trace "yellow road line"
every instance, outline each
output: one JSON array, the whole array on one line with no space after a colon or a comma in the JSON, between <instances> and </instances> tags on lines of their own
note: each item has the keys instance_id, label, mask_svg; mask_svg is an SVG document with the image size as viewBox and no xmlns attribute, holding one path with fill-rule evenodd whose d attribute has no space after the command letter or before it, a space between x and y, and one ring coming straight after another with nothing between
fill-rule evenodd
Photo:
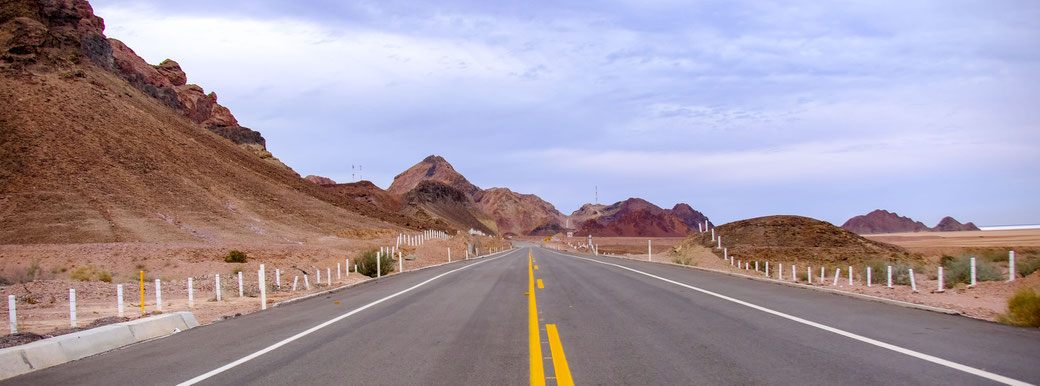
<instances>
[{"instance_id":1,"label":"yellow road line","mask_svg":"<svg viewBox=\"0 0 1040 386\"><path fill-rule=\"evenodd\" d=\"M574 385L564 351L555 324L547 324L546 326L549 343L555 371L555 376L558 385L565 386L570 386Z\"/></svg>"},{"instance_id":2,"label":"yellow road line","mask_svg":"<svg viewBox=\"0 0 1040 386\"><path fill-rule=\"evenodd\" d=\"M543 279L537 279L537 286L539 289L543 289L544 287L542 280Z\"/></svg>"},{"instance_id":3,"label":"yellow road line","mask_svg":"<svg viewBox=\"0 0 1040 386\"><path fill-rule=\"evenodd\" d=\"M533 254L529 249L529 260L528 264L529 272L529 329L530 369L530 384L534 385L545 386L545 379L543 359L538 322L534 275Z\"/></svg>"}]
</instances>

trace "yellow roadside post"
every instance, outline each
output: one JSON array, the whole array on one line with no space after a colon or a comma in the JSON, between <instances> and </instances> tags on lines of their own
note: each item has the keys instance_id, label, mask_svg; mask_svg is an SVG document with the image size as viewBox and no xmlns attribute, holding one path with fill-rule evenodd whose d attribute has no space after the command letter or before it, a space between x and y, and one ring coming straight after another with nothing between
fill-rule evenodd
<instances>
[{"instance_id":1,"label":"yellow roadside post","mask_svg":"<svg viewBox=\"0 0 1040 386\"><path fill-rule=\"evenodd\" d=\"M145 308L144 303L145 303L144 292L145 292L144 287L144 279L143 270L141 270L140 273L140 288L141 310L143 314L145 312Z\"/></svg>"}]
</instances>

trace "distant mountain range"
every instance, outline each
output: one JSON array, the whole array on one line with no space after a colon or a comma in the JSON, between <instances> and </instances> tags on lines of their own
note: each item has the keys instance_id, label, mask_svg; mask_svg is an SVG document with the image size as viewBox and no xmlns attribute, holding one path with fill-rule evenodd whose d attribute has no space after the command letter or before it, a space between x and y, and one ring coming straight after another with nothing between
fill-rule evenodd
<instances>
[{"instance_id":1,"label":"distant mountain range","mask_svg":"<svg viewBox=\"0 0 1040 386\"><path fill-rule=\"evenodd\" d=\"M958 231L967 231L980 230L971 222L963 224L951 217L945 217L934 227L929 227L919 221L914 220L908 217L901 216L896 213L878 209L867 214L853 217L844 223L841 227L858 234L898 233L911 232L935 232Z\"/></svg>"}]
</instances>

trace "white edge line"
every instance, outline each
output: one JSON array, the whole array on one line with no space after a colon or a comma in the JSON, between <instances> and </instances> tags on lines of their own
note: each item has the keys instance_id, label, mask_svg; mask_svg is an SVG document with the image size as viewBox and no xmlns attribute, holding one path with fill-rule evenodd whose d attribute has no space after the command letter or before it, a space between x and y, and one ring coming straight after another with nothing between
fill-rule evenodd
<instances>
[{"instance_id":1,"label":"white edge line","mask_svg":"<svg viewBox=\"0 0 1040 386\"><path fill-rule=\"evenodd\" d=\"M843 336L849 338L924 360L998 382L1010 385L1030 385L1029 383L1021 381L933 356L880 341L787 314L710 291L668 279L620 265L577 256L567 255L550 250L552 252L565 257L571 257L620 268L683 287L767 313Z\"/></svg>"},{"instance_id":2,"label":"white edge line","mask_svg":"<svg viewBox=\"0 0 1040 386\"><path fill-rule=\"evenodd\" d=\"M413 286L363 306L322 323L269 346L218 368L210 371L178 384L180 386L184 386L193 385L226 371L285 345L357 313L386 301L415 289L435 280L452 273L503 257L509 253L506 253L501 256L467 265L438 275Z\"/></svg>"}]
</instances>

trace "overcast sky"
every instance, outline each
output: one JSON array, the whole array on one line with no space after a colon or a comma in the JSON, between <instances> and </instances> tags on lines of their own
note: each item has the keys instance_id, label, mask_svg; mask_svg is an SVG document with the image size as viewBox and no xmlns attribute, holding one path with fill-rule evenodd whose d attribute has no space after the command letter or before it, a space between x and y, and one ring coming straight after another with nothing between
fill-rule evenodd
<instances>
[{"instance_id":1,"label":"overcast sky","mask_svg":"<svg viewBox=\"0 0 1040 386\"><path fill-rule=\"evenodd\" d=\"M95 12L106 20L107 36L122 40L152 64L171 57L187 71L189 81L216 92L243 125L262 132L270 151L302 175L317 174L348 183L352 165L363 165L365 178L386 189L395 175L431 154L442 155L472 182L483 188L502 186L543 197L565 214L592 200L597 185L601 204L641 196L665 208L686 201L718 224L762 215L799 214L840 224L850 217L881 207L933 225L946 215L981 225L1040 224L1040 3L1033 1L870 1L856 2L784 1L782 6L756 1L534 1L518 2L456 1L292 2L263 0L150 2L94 0Z\"/></svg>"}]
</instances>

